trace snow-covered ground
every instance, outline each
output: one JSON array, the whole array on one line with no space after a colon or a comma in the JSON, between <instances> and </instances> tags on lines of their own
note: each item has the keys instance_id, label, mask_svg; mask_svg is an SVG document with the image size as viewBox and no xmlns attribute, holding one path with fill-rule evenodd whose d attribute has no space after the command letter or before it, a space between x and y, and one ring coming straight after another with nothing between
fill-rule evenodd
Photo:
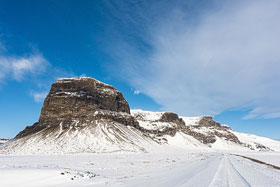
<instances>
[{"instance_id":1,"label":"snow-covered ground","mask_svg":"<svg viewBox=\"0 0 280 187\"><path fill-rule=\"evenodd\" d=\"M251 146L256 147L257 144L261 144L270 148L275 151L280 152L280 141L277 141L269 138L257 136L252 134L242 133L233 131L233 132L238 138L241 142L245 142L246 144L250 144Z\"/></svg>"},{"instance_id":2,"label":"snow-covered ground","mask_svg":"<svg viewBox=\"0 0 280 187\"><path fill-rule=\"evenodd\" d=\"M256 152L254 153L239 153L239 155L241 155L252 158L259 160L263 162L267 163L280 167L280 153L278 152Z\"/></svg>"},{"instance_id":3,"label":"snow-covered ground","mask_svg":"<svg viewBox=\"0 0 280 187\"><path fill-rule=\"evenodd\" d=\"M232 155L228 153L182 152L150 153L121 153L101 154L67 155L27 155L23 156L9 155L0 155L0 186L10 187L15 186L106 186L165 186L169 187L178 186L197 186L202 187L207 186L231 186L235 187L250 186L280 186L280 171L264 165L253 162L247 159ZM280 157L280 153L273 153L277 155Z\"/></svg>"}]
</instances>

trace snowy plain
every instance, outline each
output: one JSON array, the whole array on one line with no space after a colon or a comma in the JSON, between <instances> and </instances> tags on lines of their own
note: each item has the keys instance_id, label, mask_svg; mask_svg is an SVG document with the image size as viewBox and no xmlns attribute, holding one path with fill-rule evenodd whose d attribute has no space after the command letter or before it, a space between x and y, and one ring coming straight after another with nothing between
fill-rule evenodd
<instances>
[{"instance_id":1,"label":"snowy plain","mask_svg":"<svg viewBox=\"0 0 280 187\"><path fill-rule=\"evenodd\" d=\"M162 186L166 187L177 186L193 186L197 187L216 186L233 186L231 187L254 186L260 187L267 186L280 186L280 170L256 163L244 158L227 153L219 152L206 152L175 151L163 153L122 153L100 154L53 155L0 155L0 186L10 187L19 186L24 186L28 187L37 186L140 186ZM280 157L280 153L262 153L267 162L271 158Z\"/></svg>"}]
</instances>

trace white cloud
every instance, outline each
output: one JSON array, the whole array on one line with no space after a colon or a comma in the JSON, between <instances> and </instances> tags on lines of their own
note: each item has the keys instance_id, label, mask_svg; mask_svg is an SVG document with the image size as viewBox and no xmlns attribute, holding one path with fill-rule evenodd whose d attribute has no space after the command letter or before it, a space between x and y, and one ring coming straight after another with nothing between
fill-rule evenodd
<instances>
[{"instance_id":1,"label":"white cloud","mask_svg":"<svg viewBox=\"0 0 280 187\"><path fill-rule=\"evenodd\" d=\"M37 101L38 103L44 101L44 100L46 97L48 93L49 92L31 92L31 94L33 97L36 103Z\"/></svg>"},{"instance_id":2,"label":"white cloud","mask_svg":"<svg viewBox=\"0 0 280 187\"><path fill-rule=\"evenodd\" d=\"M170 110L186 115L215 115L230 109L253 109L244 119L257 118L271 118L280 117L280 83L280 50L279 46L280 40L280 1L276 0L265 1L259 0L256 1L233 1L229 3L222 3L212 11L205 12L199 15L195 22L187 21L189 15L183 10L174 11L168 20L162 21L160 25L155 25L150 33L151 55L147 58L134 51L130 45L127 51L133 51L132 55L121 59L123 67L127 73L126 77L129 82L151 97L158 103L162 105L164 110ZM132 64L132 60L137 63Z\"/></svg>"},{"instance_id":3,"label":"white cloud","mask_svg":"<svg viewBox=\"0 0 280 187\"><path fill-rule=\"evenodd\" d=\"M134 95L137 95L141 93L140 90L134 90L133 94L134 92Z\"/></svg>"},{"instance_id":4,"label":"white cloud","mask_svg":"<svg viewBox=\"0 0 280 187\"><path fill-rule=\"evenodd\" d=\"M17 81L19 81L23 80L26 76L30 75L39 74L43 72L49 63L41 54L37 53L36 54L32 54L27 57L4 56L0 56L0 80L9 79L13 79Z\"/></svg>"}]
</instances>

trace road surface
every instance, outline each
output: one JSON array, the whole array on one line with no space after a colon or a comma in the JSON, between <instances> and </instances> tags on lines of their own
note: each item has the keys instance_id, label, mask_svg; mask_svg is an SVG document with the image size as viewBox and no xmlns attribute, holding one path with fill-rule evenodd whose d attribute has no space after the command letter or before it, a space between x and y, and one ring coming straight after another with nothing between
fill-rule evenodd
<instances>
[{"instance_id":1,"label":"road surface","mask_svg":"<svg viewBox=\"0 0 280 187\"><path fill-rule=\"evenodd\" d=\"M8 156L0 155L0 187L26 186L30 187L35 186L112 186L136 186L141 187L145 186L158 187L245 187L275 187L280 186L280 170L237 156L226 153L187 153L181 154L173 153L165 155L159 154L125 154L89 155L62 155L36 156L32 155L26 156Z\"/></svg>"}]
</instances>

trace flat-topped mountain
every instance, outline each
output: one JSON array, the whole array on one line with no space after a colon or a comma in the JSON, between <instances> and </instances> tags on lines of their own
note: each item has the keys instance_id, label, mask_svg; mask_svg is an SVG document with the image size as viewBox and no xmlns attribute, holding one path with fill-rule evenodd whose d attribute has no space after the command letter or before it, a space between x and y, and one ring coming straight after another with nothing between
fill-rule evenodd
<instances>
[{"instance_id":1,"label":"flat-topped mountain","mask_svg":"<svg viewBox=\"0 0 280 187\"><path fill-rule=\"evenodd\" d=\"M79 77L73 78L58 79L52 86L44 102L38 122L34 123L32 126L28 126L7 144L0 146L0 153L35 153L47 154L82 153L100 153L120 151L158 151L178 148L186 150L190 149L207 150L232 150L247 151L251 150L266 151L280 151L280 142L269 139L235 132L228 126L215 122L211 116L197 117L181 117L174 113L170 112L152 112L140 110L130 110L129 105L121 93L114 87L89 77Z\"/></svg>"},{"instance_id":2,"label":"flat-topped mountain","mask_svg":"<svg viewBox=\"0 0 280 187\"><path fill-rule=\"evenodd\" d=\"M127 126L136 127L138 123L130 113L129 105L122 95L118 90L111 86L91 78L72 78L58 79L57 82L53 83L49 93L44 102L39 120L31 126L28 126L16 136L12 142L3 149L4 152L41 153L67 153L100 152L111 152L123 150L126 151L134 151L145 150L141 144L146 138L142 135L140 131L135 128L127 128Z\"/></svg>"},{"instance_id":3,"label":"flat-topped mountain","mask_svg":"<svg viewBox=\"0 0 280 187\"><path fill-rule=\"evenodd\" d=\"M35 133L44 129L48 129L52 132L54 128L61 126L63 130L72 127L81 127L93 122L102 118L110 118L111 120L115 120L125 124L133 125L134 123L133 118L129 118L130 110L129 106L127 102L119 91L110 85L103 83L92 78L86 78L82 77L80 78L72 78L60 79L52 85L51 89L45 100L42 108L40 117L38 122L19 133L15 138L18 139ZM124 114L114 115L115 112Z\"/></svg>"}]
</instances>

